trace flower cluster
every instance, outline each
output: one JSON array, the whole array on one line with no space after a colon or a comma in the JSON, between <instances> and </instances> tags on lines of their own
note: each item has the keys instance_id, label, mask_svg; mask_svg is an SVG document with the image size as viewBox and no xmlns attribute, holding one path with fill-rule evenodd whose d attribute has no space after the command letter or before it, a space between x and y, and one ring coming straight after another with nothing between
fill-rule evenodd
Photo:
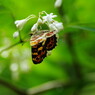
<instances>
[{"instance_id":1,"label":"flower cluster","mask_svg":"<svg viewBox=\"0 0 95 95\"><path fill-rule=\"evenodd\" d=\"M61 30L63 30L63 24L62 23L55 20L53 19L57 17L57 15L55 15L52 13L48 14L44 11L42 12L40 12L39 15L37 22L32 26L31 31L34 32L40 30L37 28L43 24L46 24L48 26L49 30L56 30L58 32ZM27 17L27 18L20 20L15 21L16 27L17 27L20 32L24 26L27 22L29 20L32 18L33 18L37 17L35 15L31 15ZM19 35L16 31L14 34L13 34L14 39L15 38ZM43 15L44 15L44 16L43 17Z\"/></svg>"},{"instance_id":2,"label":"flower cluster","mask_svg":"<svg viewBox=\"0 0 95 95\"><path fill-rule=\"evenodd\" d=\"M38 26L42 24L46 24L49 28L51 30L56 30L58 32L63 29L63 24L62 23L55 20L54 19L56 16L57 18L57 15L53 15L53 13L47 14L47 13L43 11L42 13L45 13L45 16L41 16L41 13L39 16L38 20L33 26L31 29L31 31L37 31L38 30Z\"/></svg>"}]
</instances>

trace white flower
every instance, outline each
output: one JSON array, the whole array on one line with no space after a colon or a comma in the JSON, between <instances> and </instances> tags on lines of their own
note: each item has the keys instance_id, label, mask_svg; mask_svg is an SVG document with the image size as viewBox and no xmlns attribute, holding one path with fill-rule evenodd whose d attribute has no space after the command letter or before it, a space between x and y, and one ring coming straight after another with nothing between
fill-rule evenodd
<instances>
[{"instance_id":1,"label":"white flower","mask_svg":"<svg viewBox=\"0 0 95 95\"><path fill-rule=\"evenodd\" d=\"M18 31L14 32L13 37L13 38L17 38L19 36L19 32Z\"/></svg>"},{"instance_id":2,"label":"white flower","mask_svg":"<svg viewBox=\"0 0 95 95\"><path fill-rule=\"evenodd\" d=\"M55 21L53 24L57 29L59 31L64 29L63 24L63 23Z\"/></svg>"},{"instance_id":3,"label":"white flower","mask_svg":"<svg viewBox=\"0 0 95 95\"><path fill-rule=\"evenodd\" d=\"M20 20L16 20L15 22L16 26L19 30L23 30L22 29L28 20L31 20L29 19L36 17L33 15L28 16L27 18Z\"/></svg>"},{"instance_id":4,"label":"white flower","mask_svg":"<svg viewBox=\"0 0 95 95\"><path fill-rule=\"evenodd\" d=\"M21 19L23 20L19 20L15 21L16 27L21 30L22 30L23 27L27 21L26 19Z\"/></svg>"},{"instance_id":5,"label":"white flower","mask_svg":"<svg viewBox=\"0 0 95 95\"><path fill-rule=\"evenodd\" d=\"M38 24L36 22L36 25L35 23L31 29L31 31L37 31L38 29Z\"/></svg>"},{"instance_id":6,"label":"white flower","mask_svg":"<svg viewBox=\"0 0 95 95\"><path fill-rule=\"evenodd\" d=\"M60 7L62 4L62 0L56 0L55 5L56 8Z\"/></svg>"},{"instance_id":7,"label":"white flower","mask_svg":"<svg viewBox=\"0 0 95 95\"><path fill-rule=\"evenodd\" d=\"M60 22L54 21L53 23L49 24L50 31L51 30L56 30L58 32L61 30L63 30L63 24Z\"/></svg>"},{"instance_id":8,"label":"white flower","mask_svg":"<svg viewBox=\"0 0 95 95\"><path fill-rule=\"evenodd\" d=\"M51 23L53 20L53 18L57 17L57 15L53 15L53 13L49 13L51 14L45 14L47 15L42 17L43 19L44 24L46 22L47 22Z\"/></svg>"}]
</instances>

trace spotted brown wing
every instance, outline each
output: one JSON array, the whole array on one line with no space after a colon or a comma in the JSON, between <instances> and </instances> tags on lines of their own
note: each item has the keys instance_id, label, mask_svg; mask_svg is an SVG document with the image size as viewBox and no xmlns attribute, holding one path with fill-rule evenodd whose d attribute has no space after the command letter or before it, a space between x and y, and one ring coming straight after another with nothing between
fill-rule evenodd
<instances>
[{"instance_id":1,"label":"spotted brown wing","mask_svg":"<svg viewBox=\"0 0 95 95\"><path fill-rule=\"evenodd\" d=\"M54 49L57 44L57 39L56 34L52 36L47 38L46 42L45 43L46 50L50 51L51 49L52 51L53 47Z\"/></svg>"},{"instance_id":2,"label":"spotted brown wing","mask_svg":"<svg viewBox=\"0 0 95 95\"><path fill-rule=\"evenodd\" d=\"M42 42L37 44L33 46L32 47L32 59L34 64L36 64L41 63L46 56L47 52L47 50L46 50L44 45L44 41Z\"/></svg>"}]
</instances>

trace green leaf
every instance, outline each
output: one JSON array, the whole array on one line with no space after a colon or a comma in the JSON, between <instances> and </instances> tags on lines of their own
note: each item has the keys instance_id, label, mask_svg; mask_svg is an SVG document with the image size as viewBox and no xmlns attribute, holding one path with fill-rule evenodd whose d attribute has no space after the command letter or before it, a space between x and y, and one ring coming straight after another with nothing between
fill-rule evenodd
<instances>
[{"instance_id":1,"label":"green leaf","mask_svg":"<svg viewBox=\"0 0 95 95\"><path fill-rule=\"evenodd\" d=\"M81 26L75 25L71 25L68 27L73 28L80 29L88 31L94 31L95 33L95 28L90 27L86 26Z\"/></svg>"}]
</instances>

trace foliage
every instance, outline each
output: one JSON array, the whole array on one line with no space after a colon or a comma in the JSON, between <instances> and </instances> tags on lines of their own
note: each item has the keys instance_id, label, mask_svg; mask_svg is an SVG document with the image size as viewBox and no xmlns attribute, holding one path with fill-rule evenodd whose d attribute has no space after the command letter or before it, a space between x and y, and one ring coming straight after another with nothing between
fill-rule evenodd
<instances>
[{"instance_id":1,"label":"foliage","mask_svg":"<svg viewBox=\"0 0 95 95\"><path fill-rule=\"evenodd\" d=\"M94 95L95 93L95 39L95 18L94 20L95 14L94 10L95 8L95 0L63 0L62 6L57 8L54 7L55 0L0 0L0 95L22 95L21 92L24 95L27 95L32 92L35 91L34 87L38 87L42 92L37 89L35 93L38 95L41 93L40 95ZM17 31L16 27L14 23L15 20L26 18L28 15L32 14L39 15L37 14L42 11L45 11L48 13L53 13L57 15L58 15L57 20L61 22L63 22L64 28L59 34L58 46L53 50L51 55L46 58L45 59L42 63L37 65L33 64L31 57L31 47L28 40L26 43L19 42L19 38L15 39L13 37L13 33ZM27 23L21 33L22 39L24 40L29 39L29 35L31 27L36 21L36 18L27 22ZM13 89L16 88L16 90ZM48 84L43 84L46 83Z\"/></svg>"}]
</instances>

